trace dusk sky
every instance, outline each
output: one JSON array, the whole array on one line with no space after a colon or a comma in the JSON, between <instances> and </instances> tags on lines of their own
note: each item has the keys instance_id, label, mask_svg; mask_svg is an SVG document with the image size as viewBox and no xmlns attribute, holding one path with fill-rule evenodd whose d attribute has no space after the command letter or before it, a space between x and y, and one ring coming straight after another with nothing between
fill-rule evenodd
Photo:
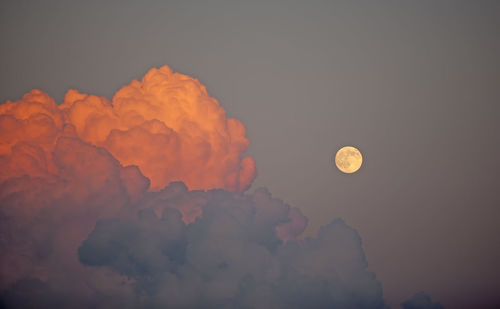
<instances>
[{"instance_id":1,"label":"dusk sky","mask_svg":"<svg viewBox=\"0 0 500 309\"><path fill-rule=\"evenodd\" d=\"M19 1L0 1L0 297L4 308L50 307L87 308L131 307L290 308L498 308L500 301L500 1ZM333 158L338 148L353 145L363 154L363 164L357 172L345 175L336 168Z\"/></svg>"}]
</instances>

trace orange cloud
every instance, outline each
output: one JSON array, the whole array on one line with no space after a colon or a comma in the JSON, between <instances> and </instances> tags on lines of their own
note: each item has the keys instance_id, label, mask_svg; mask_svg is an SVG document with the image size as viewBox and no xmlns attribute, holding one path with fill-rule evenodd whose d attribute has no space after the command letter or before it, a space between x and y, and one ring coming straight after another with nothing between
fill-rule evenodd
<instances>
[{"instance_id":1,"label":"orange cloud","mask_svg":"<svg viewBox=\"0 0 500 309\"><path fill-rule=\"evenodd\" d=\"M98 269L91 270L81 264L76 256L78 248L101 219L135 220L138 213L162 219L169 226L184 221L179 226L199 223L205 212L234 206L236 212L246 208L246 215L255 220L255 237L269 240L267 245L276 246L280 243L298 239L308 221L299 211L289 207L262 188L253 195L232 194L225 191L243 192L250 186L256 175L254 159L242 156L249 145L244 126L240 121L227 117L225 111L198 80L164 67L150 70L141 81L135 81L119 90L112 100L69 90L62 105L57 105L49 95L39 90L32 90L17 101L0 104L0 297L5 290L32 279L56 291L66 291L83 299L92 299L97 287L128 279L116 274L103 273ZM162 233L169 230L158 229L160 238Z\"/></svg>"},{"instance_id":2,"label":"orange cloud","mask_svg":"<svg viewBox=\"0 0 500 309\"><path fill-rule=\"evenodd\" d=\"M68 90L63 104L58 105L45 93L39 90L33 90L17 102L8 102L0 106L0 163L6 167L0 174L0 181L9 178L26 174L36 177L48 177L61 173L52 157L56 143L61 136L75 137L106 150L124 166L136 165L142 174L150 179L150 190L157 191L173 181L182 181L191 189L204 189L221 188L235 192L246 191L257 174L253 157L242 157L249 144L244 127L240 121L227 117L225 111L214 98L209 96L204 86L197 79L172 71L168 66L159 69L153 68L139 81L135 80L118 91L111 102L107 98L84 94L74 90Z\"/></svg>"}]
</instances>

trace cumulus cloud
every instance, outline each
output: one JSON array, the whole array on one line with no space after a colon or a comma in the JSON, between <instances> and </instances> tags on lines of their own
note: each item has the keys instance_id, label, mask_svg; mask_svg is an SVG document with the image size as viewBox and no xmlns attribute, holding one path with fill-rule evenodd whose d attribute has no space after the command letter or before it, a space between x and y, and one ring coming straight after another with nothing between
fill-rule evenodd
<instances>
[{"instance_id":1,"label":"cumulus cloud","mask_svg":"<svg viewBox=\"0 0 500 309\"><path fill-rule=\"evenodd\" d=\"M29 279L37 279L44 283L50 282L50 289L62 294L66 293L83 292L79 296L88 296L87 277L91 275L78 261L77 248L92 230L97 220L117 216L122 208L144 194L147 188L148 181L136 167L124 167L104 149L95 147L76 138L68 137L60 137L54 146L52 156L58 171L57 177L32 177L28 175L10 178L0 183L0 290L15 287L26 289L26 285L19 283ZM32 281L28 286L39 286Z\"/></svg>"},{"instance_id":2,"label":"cumulus cloud","mask_svg":"<svg viewBox=\"0 0 500 309\"><path fill-rule=\"evenodd\" d=\"M119 90L112 101L72 90L67 93L64 103L58 106L44 91L33 90L18 101L0 105L0 264L0 305L9 308L149 308L166 307L242 308L300 308L304 307L385 308L381 286L374 274L366 271L367 265L358 233L339 219L321 228L316 237L303 239L302 234L307 225L307 219L298 208L291 207L263 188L245 194L256 174L253 158L242 156L249 144L245 136L245 128L238 120L227 118L224 111L197 80L163 67L150 70L141 81L135 81Z\"/></svg>"},{"instance_id":3,"label":"cumulus cloud","mask_svg":"<svg viewBox=\"0 0 500 309\"><path fill-rule=\"evenodd\" d=\"M308 238L301 242L289 241L284 246L276 234L276 228L289 220L289 207L281 201L272 198L266 190L258 190L254 194L238 196L226 191L192 192L180 189L174 197L161 200L161 216L152 208L141 209L136 218L101 220L79 249L79 259L85 265L107 267L124 276L132 278L137 296L138 307L220 307L239 308L244 307L301 308L306 307L385 308L380 284L372 273L366 271L366 262L361 246L361 240L356 231L349 227L341 220L336 220L321 229L316 238ZM179 199L186 201L200 198L200 192L205 202L202 216L187 226L182 220L182 215L175 207ZM175 187L182 184L171 184Z\"/></svg>"},{"instance_id":4,"label":"cumulus cloud","mask_svg":"<svg viewBox=\"0 0 500 309\"><path fill-rule=\"evenodd\" d=\"M141 199L119 198L127 195L120 172L111 168L93 177L74 180L82 193L70 199L65 190L66 181L49 184L41 179L25 177L3 184L1 201L16 217L1 215L8 225L2 225L2 262L3 302L10 308L28 308L34 303L39 307L74 307L75 302L82 307L104 308L114 306L137 308L148 307L238 307L279 308L341 305L348 308L385 308L380 284L372 273L366 271L366 262L358 234L339 219L323 227L316 238L298 239L296 230L288 236L286 242L279 238L279 226L305 226L305 222L295 222L292 213L301 213L272 196L266 189L259 189L251 194L238 194L223 190L189 191L183 183L172 183L159 192L144 192ZM11 208L18 207L24 209L45 200L38 211L21 214ZM203 212L189 223L184 222L182 211L189 214L198 207ZM102 178L109 178L109 184L92 185ZM102 153L92 160L107 160L109 154ZM121 191L106 190L118 184L122 184ZM27 192L20 192L15 188L23 188ZM67 173L76 177L71 169Z\"/></svg>"},{"instance_id":5,"label":"cumulus cloud","mask_svg":"<svg viewBox=\"0 0 500 309\"><path fill-rule=\"evenodd\" d=\"M230 191L242 192L248 188L256 175L254 158L242 156L249 145L244 125L236 119L226 117L225 111L197 79L172 71L168 66L157 69L153 68L139 81L135 80L118 91L110 102L107 98L80 93L76 90L68 90L62 105L58 105L43 91L33 90L18 101L0 105L0 163L5 167L0 173L0 180L26 174L37 177L57 174L58 170L52 157L53 147L61 135L72 135L92 145L104 148L124 166L134 165L150 180L151 190L160 190L172 181L182 181L191 189L223 188Z\"/></svg>"}]
</instances>

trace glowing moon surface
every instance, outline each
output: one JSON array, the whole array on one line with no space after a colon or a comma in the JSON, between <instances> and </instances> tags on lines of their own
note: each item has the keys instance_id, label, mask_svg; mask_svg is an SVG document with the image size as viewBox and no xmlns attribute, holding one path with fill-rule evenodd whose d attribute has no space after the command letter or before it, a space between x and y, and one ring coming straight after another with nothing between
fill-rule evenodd
<instances>
[{"instance_id":1,"label":"glowing moon surface","mask_svg":"<svg viewBox=\"0 0 500 309\"><path fill-rule=\"evenodd\" d=\"M357 148L350 146L346 146L337 151L335 158L335 164L339 170L345 173L353 173L357 171L361 167L362 163L362 156L360 152Z\"/></svg>"}]
</instances>

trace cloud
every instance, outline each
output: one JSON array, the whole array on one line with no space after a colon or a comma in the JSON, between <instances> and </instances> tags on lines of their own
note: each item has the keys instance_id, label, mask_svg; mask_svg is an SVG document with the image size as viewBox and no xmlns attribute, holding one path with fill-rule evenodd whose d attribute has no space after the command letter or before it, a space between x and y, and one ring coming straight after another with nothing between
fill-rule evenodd
<instances>
[{"instance_id":1,"label":"cloud","mask_svg":"<svg viewBox=\"0 0 500 309\"><path fill-rule=\"evenodd\" d=\"M237 120L226 117L224 110L196 79L174 72L168 67L150 70L141 81L135 81L119 90L111 103L105 98L80 93L75 90L68 91L63 104L57 105L49 95L39 90L31 90L21 100L0 105L0 247L0 294L15 295L17 290L26 292L30 287L48 289L58 295L69 295L83 304L91 304L95 299L95 289L99 288L101 298L107 299L122 289L108 290L111 285L104 282L125 279L113 273L84 267L78 260L77 249L100 219L135 216L137 210L129 205L156 203L175 189L161 190L173 180L182 181L192 189L223 188L230 191L244 191L255 177L255 166L252 158L242 156L249 144L245 136L245 127ZM177 205L186 223L202 215L202 201L191 199L188 204L178 199Z\"/></svg>"},{"instance_id":2,"label":"cloud","mask_svg":"<svg viewBox=\"0 0 500 309\"><path fill-rule=\"evenodd\" d=\"M97 220L117 216L125 205L132 203L147 191L148 181L136 167L124 167L107 151L84 142L77 138L60 136L53 147L52 157L58 172L56 177L32 177L28 175L10 178L0 183L0 292L24 279L36 279L53 284L50 288L59 292L69 288L79 291L85 291L87 272L77 259L77 248L92 230Z\"/></svg>"},{"instance_id":3,"label":"cloud","mask_svg":"<svg viewBox=\"0 0 500 309\"><path fill-rule=\"evenodd\" d=\"M298 208L291 207L263 188L245 194L256 174L253 158L242 156L249 144L243 125L237 120L226 117L225 112L197 80L164 67L150 70L141 81L135 81L119 90L111 102L104 98L69 90L62 105L58 105L43 91L33 90L18 101L0 105L0 286L0 305L9 308L154 308L158 307L269 308L335 307L348 308L386 308L382 295L382 289L374 274L366 270L367 265L358 233L341 220L335 220L320 229L317 237L304 239L302 235L308 221Z\"/></svg>"},{"instance_id":4,"label":"cloud","mask_svg":"<svg viewBox=\"0 0 500 309\"><path fill-rule=\"evenodd\" d=\"M202 189L223 188L229 191L245 192L257 174L253 157L242 157L249 144L243 124L236 119L226 117L225 111L214 98L210 97L205 88L197 79L172 71L168 66L153 68L139 81L135 80L119 90L111 102L105 98L81 93L76 90L68 90L62 105L58 105L44 91L34 90L23 96L21 100L0 105L0 163L5 167L0 174L0 180L26 174L36 177L45 177L57 174L58 170L52 157L53 147L60 136L69 135L95 146L104 148L124 166L137 166L143 175L149 179L152 190L160 190L172 181L182 181L191 189Z\"/></svg>"},{"instance_id":5,"label":"cloud","mask_svg":"<svg viewBox=\"0 0 500 309\"><path fill-rule=\"evenodd\" d=\"M413 297L406 301L401 304L402 309L444 309L444 307L438 302L432 302L430 296L423 292L416 293Z\"/></svg>"},{"instance_id":6,"label":"cloud","mask_svg":"<svg viewBox=\"0 0 500 309\"><path fill-rule=\"evenodd\" d=\"M2 299L7 308L26 308L35 303L39 307L72 307L75 302L83 308L187 306L220 307L291 307L340 305L355 308L385 308L380 284L372 273L366 271L366 263L358 233L339 219L321 229L316 238L297 239L298 230L287 238L286 244L279 236L278 229L284 226L305 226L304 222L294 223L293 212L304 218L300 211L273 197L266 189L259 189L251 194L234 193L223 190L189 191L183 183L172 183L159 192L144 192L138 201L128 198L121 171L125 170L107 152L66 137L56 149L73 149L78 153L81 148L96 155L88 162L95 162L101 173L82 173L85 166L75 167L72 160L63 161L65 179L51 184L40 178L20 177L0 185L3 223L2 228ZM188 223L184 222L182 211L189 214L194 207L203 212ZM110 165L103 170L100 160ZM37 208L29 210L35 204Z\"/></svg>"},{"instance_id":7,"label":"cloud","mask_svg":"<svg viewBox=\"0 0 500 309\"><path fill-rule=\"evenodd\" d=\"M137 218L101 220L79 249L79 258L83 264L96 267L107 267L124 276L131 278L137 295L137 306L142 307L227 307L231 308L250 307L297 308L310 307L385 308L381 286L372 273L366 271L366 263L359 235L341 220L336 220L321 229L316 238L309 238L299 242L291 240L284 245L277 236L276 228L289 221L289 207L279 200L273 199L265 189L243 196L220 190L197 192L182 190L169 198L161 200L161 216L157 216L158 208L152 207L141 209ZM181 213L175 208L178 200L200 199L200 195L205 201L202 217L187 225L183 222ZM171 184L175 187L181 184Z\"/></svg>"}]
</instances>

